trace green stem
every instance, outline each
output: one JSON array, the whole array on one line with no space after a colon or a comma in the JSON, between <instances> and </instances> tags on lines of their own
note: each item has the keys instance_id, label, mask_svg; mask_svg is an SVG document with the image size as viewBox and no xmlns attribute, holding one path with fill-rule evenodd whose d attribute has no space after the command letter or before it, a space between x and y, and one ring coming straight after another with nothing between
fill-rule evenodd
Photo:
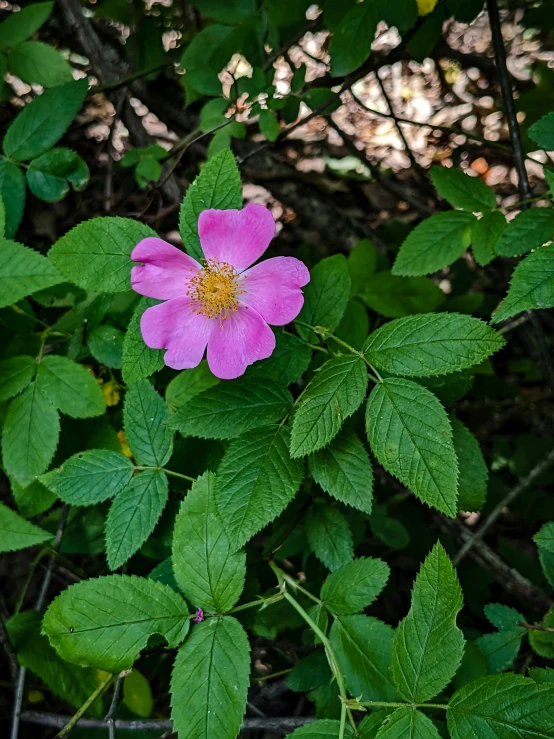
<instances>
[{"instance_id":1,"label":"green stem","mask_svg":"<svg viewBox=\"0 0 554 739\"><path fill-rule=\"evenodd\" d=\"M448 710L448 704L428 703L404 703L392 702L372 701L364 702L356 702L356 705L361 707L382 708L403 708L407 707L412 708L432 708Z\"/></svg>"},{"instance_id":2,"label":"green stem","mask_svg":"<svg viewBox=\"0 0 554 739\"><path fill-rule=\"evenodd\" d=\"M194 483L197 479L168 469L164 467L146 466L135 466L135 471L157 470L165 472L168 475Z\"/></svg>"},{"instance_id":3,"label":"green stem","mask_svg":"<svg viewBox=\"0 0 554 739\"><path fill-rule=\"evenodd\" d=\"M293 587L301 592L321 607L322 601L300 585L295 580L281 570L282 579Z\"/></svg>"},{"instance_id":4,"label":"green stem","mask_svg":"<svg viewBox=\"0 0 554 739\"><path fill-rule=\"evenodd\" d=\"M68 736L80 719L88 709L102 694L110 685L116 676L112 674L107 677L89 697L70 720L61 730L56 736L55 739L64 739L64 737Z\"/></svg>"},{"instance_id":5,"label":"green stem","mask_svg":"<svg viewBox=\"0 0 554 739\"><path fill-rule=\"evenodd\" d=\"M251 601L247 603L237 606L226 612L226 615L235 613L256 607L261 607L269 605L278 602L284 598L284 594L280 592L276 594L267 598L261 598L255 601Z\"/></svg>"},{"instance_id":6,"label":"green stem","mask_svg":"<svg viewBox=\"0 0 554 739\"><path fill-rule=\"evenodd\" d=\"M286 589L287 580L288 576L272 561L270 565L277 577L284 597L293 607L312 630L317 635L324 647L327 659L332 672L336 680L341 700L341 716L339 732L339 739L344 739L345 726L347 715L356 735L357 732L356 726L351 712L346 703L348 699L344 682L344 678L329 640L325 634L311 618L305 610Z\"/></svg>"}]
</instances>

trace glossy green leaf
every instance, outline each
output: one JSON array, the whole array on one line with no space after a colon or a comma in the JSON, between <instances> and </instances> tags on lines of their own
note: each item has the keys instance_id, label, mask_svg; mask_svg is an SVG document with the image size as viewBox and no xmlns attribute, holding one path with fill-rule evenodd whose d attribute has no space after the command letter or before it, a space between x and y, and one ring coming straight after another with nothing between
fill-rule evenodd
<instances>
[{"instance_id":1,"label":"glossy green leaf","mask_svg":"<svg viewBox=\"0 0 554 739\"><path fill-rule=\"evenodd\" d=\"M44 542L52 538L50 533L29 522L17 513L0 502L0 552L5 552L14 551L27 548Z\"/></svg>"},{"instance_id":2,"label":"glossy green leaf","mask_svg":"<svg viewBox=\"0 0 554 739\"><path fill-rule=\"evenodd\" d=\"M376 736L376 739L441 739L437 729L431 720L422 712L407 706L395 710L385 721Z\"/></svg>"},{"instance_id":3,"label":"glossy green leaf","mask_svg":"<svg viewBox=\"0 0 554 739\"><path fill-rule=\"evenodd\" d=\"M393 650L392 669L395 684L401 696L409 702L428 702L446 687L458 669L464 652L464 637L456 622L456 618L463 605L461 589L452 564L442 546L437 544L425 560L416 579L412 593L412 601L410 612L397 628Z\"/></svg>"},{"instance_id":4,"label":"glossy green leaf","mask_svg":"<svg viewBox=\"0 0 554 739\"><path fill-rule=\"evenodd\" d=\"M291 438L291 456L294 458L303 456L322 448L332 440L340 430L345 419L352 415L363 402L366 392L368 381L366 366L363 360L358 356L350 354L331 359L325 363L305 389L293 419Z\"/></svg>"},{"instance_id":5,"label":"glossy green leaf","mask_svg":"<svg viewBox=\"0 0 554 739\"><path fill-rule=\"evenodd\" d=\"M549 522L544 524L538 533L533 538L538 547L545 549L549 552L554 553L554 522Z\"/></svg>"},{"instance_id":6,"label":"glossy green leaf","mask_svg":"<svg viewBox=\"0 0 554 739\"><path fill-rule=\"evenodd\" d=\"M502 256L519 256L539 247L554 238L554 208L534 208L522 211L512 220L506 226L495 245L496 253Z\"/></svg>"},{"instance_id":7,"label":"glossy green leaf","mask_svg":"<svg viewBox=\"0 0 554 739\"><path fill-rule=\"evenodd\" d=\"M346 13L334 32L329 49L331 57L331 75L337 77L346 76L361 66L371 53L371 45L374 39L378 23L381 19L377 3L373 0L368 0L364 3L356 5Z\"/></svg>"},{"instance_id":8,"label":"glossy green leaf","mask_svg":"<svg viewBox=\"0 0 554 739\"><path fill-rule=\"evenodd\" d=\"M171 681L171 713L173 724L181 739L235 739L239 732L246 705L247 692L249 685L250 660L248 639L241 625L232 617L226 616L221 618L212 618L194 627L191 634L179 651L173 669Z\"/></svg>"},{"instance_id":9,"label":"glossy green leaf","mask_svg":"<svg viewBox=\"0 0 554 739\"><path fill-rule=\"evenodd\" d=\"M102 325L93 329L87 337L87 345L92 355L98 362L111 368L120 369L122 365L122 359L124 335L121 330L110 325Z\"/></svg>"},{"instance_id":10,"label":"glossy green leaf","mask_svg":"<svg viewBox=\"0 0 554 739\"><path fill-rule=\"evenodd\" d=\"M297 336L284 332L276 332L276 347L272 355L268 359L256 362L248 367L245 376L250 378L259 377L265 377L275 380L285 387L298 380L306 371L310 363L312 352L311 348Z\"/></svg>"},{"instance_id":11,"label":"glossy green leaf","mask_svg":"<svg viewBox=\"0 0 554 739\"><path fill-rule=\"evenodd\" d=\"M48 18L54 6L54 2L44 2L31 4L23 8L18 12L14 12L5 18L0 25L0 49L10 48L16 46L30 37L43 25Z\"/></svg>"},{"instance_id":12,"label":"glossy green leaf","mask_svg":"<svg viewBox=\"0 0 554 739\"><path fill-rule=\"evenodd\" d=\"M491 262L497 254L496 248L500 238L506 227L507 223L505 216L499 211L491 211L483 214L483 216L474 224L472 234L472 251L475 259L478 264L483 267Z\"/></svg>"},{"instance_id":13,"label":"glossy green leaf","mask_svg":"<svg viewBox=\"0 0 554 739\"><path fill-rule=\"evenodd\" d=\"M365 701L384 701L388 702L397 700L397 692L392 680L391 665L394 631L390 626L375 618L362 615L347 615L338 617L334 622L330 632L330 639L340 667L344 675L347 688L351 694Z\"/></svg>"},{"instance_id":14,"label":"glossy green leaf","mask_svg":"<svg viewBox=\"0 0 554 739\"><path fill-rule=\"evenodd\" d=\"M28 356L19 356L7 359L0 362L0 402L17 395L25 389L33 379L36 372L37 366L35 358Z\"/></svg>"},{"instance_id":15,"label":"glossy green leaf","mask_svg":"<svg viewBox=\"0 0 554 739\"><path fill-rule=\"evenodd\" d=\"M81 223L76 226L55 243L49 253L49 257L53 263L67 279L85 289L110 293L123 292L130 289L130 275L133 264L130 258L131 252L138 242L147 237L157 235L149 227L131 219L116 217L98 217Z\"/></svg>"},{"instance_id":16,"label":"glossy green leaf","mask_svg":"<svg viewBox=\"0 0 554 739\"><path fill-rule=\"evenodd\" d=\"M346 308L349 298L351 286L348 262L343 255L337 254L322 260L311 270L311 277L310 281L303 290L304 296L304 304L297 319L312 326L320 326L332 331L338 326ZM315 334L305 327L299 326L298 329L301 336L313 343Z\"/></svg>"},{"instance_id":17,"label":"glossy green leaf","mask_svg":"<svg viewBox=\"0 0 554 739\"><path fill-rule=\"evenodd\" d=\"M8 409L4 423L2 439L2 454L6 473L24 487L30 484L35 478L46 470L54 455L59 440L60 423L57 411L37 382L32 382L23 392L12 401Z\"/></svg>"},{"instance_id":18,"label":"glossy green leaf","mask_svg":"<svg viewBox=\"0 0 554 739\"><path fill-rule=\"evenodd\" d=\"M340 735L340 721L329 719L320 719L296 729L289 735L289 739L339 739ZM349 724L346 724L344 731L344 738L349 739L354 736L353 730Z\"/></svg>"},{"instance_id":19,"label":"glossy green leaf","mask_svg":"<svg viewBox=\"0 0 554 739\"><path fill-rule=\"evenodd\" d=\"M196 395L168 418L168 425L186 435L209 439L231 439L255 428L277 421L285 415L292 403L292 397L288 391L273 380L258 378L240 378L231 382L221 383Z\"/></svg>"},{"instance_id":20,"label":"glossy green leaf","mask_svg":"<svg viewBox=\"0 0 554 739\"><path fill-rule=\"evenodd\" d=\"M352 534L347 520L338 509L327 504L319 504L311 507L306 516L306 533L309 545L317 558L332 572L350 563L353 558L353 547Z\"/></svg>"},{"instance_id":21,"label":"glossy green leaf","mask_svg":"<svg viewBox=\"0 0 554 739\"><path fill-rule=\"evenodd\" d=\"M373 499L373 472L369 456L361 441L351 429L344 429L324 448L310 455L308 462L310 473L316 482L330 495L340 501L369 515L372 509Z\"/></svg>"},{"instance_id":22,"label":"glossy green leaf","mask_svg":"<svg viewBox=\"0 0 554 739\"><path fill-rule=\"evenodd\" d=\"M470 316L451 313L440 313L406 317L389 322L370 335L363 348L363 352L371 363L381 370L395 375L414 376L440 375L468 368L481 362L487 357L504 346L505 341L501 335L481 320Z\"/></svg>"},{"instance_id":23,"label":"glossy green leaf","mask_svg":"<svg viewBox=\"0 0 554 739\"><path fill-rule=\"evenodd\" d=\"M389 318L397 318L410 315L414 313L424 313L436 310L445 299L444 293L431 279L424 277L400 277L392 275L390 271L380 271L366 281L362 299L367 306L379 314Z\"/></svg>"},{"instance_id":24,"label":"glossy green leaf","mask_svg":"<svg viewBox=\"0 0 554 739\"><path fill-rule=\"evenodd\" d=\"M550 245L538 249L523 260L518 264L512 275L507 296L502 302L491 319L491 323L497 323L510 317L527 310L548 308L554 306L554 245Z\"/></svg>"},{"instance_id":25,"label":"glossy green leaf","mask_svg":"<svg viewBox=\"0 0 554 739\"><path fill-rule=\"evenodd\" d=\"M13 238L22 219L26 197L26 192L25 177L19 167L12 162L0 158L0 193L5 209L5 226L2 235L8 238Z\"/></svg>"},{"instance_id":26,"label":"glossy green leaf","mask_svg":"<svg viewBox=\"0 0 554 739\"><path fill-rule=\"evenodd\" d=\"M448 728L452 739L467 739L470 735L481 739L549 739L553 736L554 716L554 686L550 684L537 684L529 678L514 674L488 676L473 682L457 691L450 700L447 715Z\"/></svg>"},{"instance_id":27,"label":"glossy green leaf","mask_svg":"<svg viewBox=\"0 0 554 739\"><path fill-rule=\"evenodd\" d=\"M214 500L215 475L207 472L195 482L181 506L175 522L173 538L172 560L176 580L188 600L198 608L219 613L224 613L232 608L239 598L244 586L246 570L246 556L244 552L232 552L224 521L218 515Z\"/></svg>"},{"instance_id":28,"label":"glossy green leaf","mask_svg":"<svg viewBox=\"0 0 554 739\"><path fill-rule=\"evenodd\" d=\"M74 418L87 418L100 415L105 412L106 402L94 375L84 367L63 356L53 355L46 355L39 365L37 375L37 383L49 399L61 412Z\"/></svg>"},{"instance_id":29,"label":"glossy green leaf","mask_svg":"<svg viewBox=\"0 0 554 739\"><path fill-rule=\"evenodd\" d=\"M124 410L124 428L127 442L140 465L160 467L167 463L173 451L173 432L166 425L168 414L167 406L148 380L142 380L129 386L126 394Z\"/></svg>"},{"instance_id":30,"label":"glossy green leaf","mask_svg":"<svg viewBox=\"0 0 554 739\"><path fill-rule=\"evenodd\" d=\"M133 465L127 457L117 452L102 449L85 451L74 455L64 463L61 467L42 476L41 481L60 498L70 505L83 506L93 505L113 497L127 486L133 475Z\"/></svg>"},{"instance_id":31,"label":"glossy green leaf","mask_svg":"<svg viewBox=\"0 0 554 739\"><path fill-rule=\"evenodd\" d=\"M42 630L62 659L84 666L91 666L114 673L130 668L152 634L159 634L165 638L170 647L177 647L188 633L189 623L186 602L168 586L145 578L121 575L110 575L80 582L66 589L51 603L44 617Z\"/></svg>"},{"instance_id":32,"label":"glossy green leaf","mask_svg":"<svg viewBox=\"0 0 554 739\"><path fill-rule=\"evenodd\" d=\"M249 432L230 444L218 469L215 491L215 499L219 513L225 525L233 551L237 550L256 533L280 514L296 494L303 476L303 463L299 460L291 459L289 453L290 433L288 427L268 426Z\"/></svg>"},{"instance_id":33,"label":"glossy green leaf","mask_svg":"<svg viewBox=\"0 0 554 739\"><path fill-rule=\"evenodd\" d=\"M515 609L499 604L488 604L484 609L487 617L499 631L480 636L475 642L486 659L488 673L493 674L503 672L511 667L518 655L523 637L527 634L526 629L518 624L525 621L524 616Z\"/></svg>"},{"instance_id":34,"label":"glossy green leaf","mask_svg":"<svg viewBox=\"0 0 554 739\"><path fill-rule=\"evenodd\" d=\"M146 542L156 525L168 500L168 481L165 473L159 470L146 470L133 478L130 484L115 497L106 521L106 552L109 569L113 571L122 566Z\"/></svg>"},{"instance_id":35,"label":"glossy green leaf","mask_svg":"<svg viewBox=\"0 0 554 739\"><path fill-rule=\"evenodd\" d=\"M135 382L146 378L153 374L164 366L163 356L165 351L149 348L144 342L140 329L140 320L143 314L148 308L158 304L158 301L148 298L142 298L137 307L131 319L123 342L122 365L123 380L127 383Z\"/></svg>"},{"instance_id":36,"label":"glossy green leaf","mask_svg":"<svg viewBox=\"0 0 554 739\"><path fill-rule=\"evenodd\" d=\"M75 191L81 191L85 189L89 180L89 169L84 160L75 152L69 149L60 147L49 150L30 162L26 174L28 185L35 196L47 202L56 202L64 198L72 186Z\"/></svg>"},{"instance_id":37,"label":"glossy green leaf","mask_svg":"<svg viewBox=\"0 0 554 739\"><path fill-rule=\"evenodd\" d=\"M10 72L24 81L31 84L37 84L47 87L51 87L72 81L72 69L68 62L61 56L57 50L45 43L38 41L26 41L11 49L8 55L8 63Z\"/></svg>"},{"instance_id":38,"label":"glossy green leaf","mask_svg":"<svg viewBox=\"0 0 554 739\"><path fill-rule=\"evenodd\" d=\"M224 150L212 157L207 163L187 191L180 210L180 221L179 225L182 238L188 253L197 260L204 258L198 234L198 217L202 211L210 208L221 209L237 209L242 207L242 187L239 171L234 156L230 150Z\"/></svg>"},{"instance_id":39,"label":"glossy green leaf","mask_svg":"<svg viewBox=\"0 0 554 739\"><path fill-rule=\"evenodd\" d=\"M275 115L271 110L264 109L260 111L259 122L260 131L262 134L268 141L273 142L277 140L280 130L279 123Z\"/></svg>"},{"instance_id":40,"label":"glossy green leaf","mask_svg":"<svg viewBox=\"0 0 554 739\"><path fill-rule=\"evenodd\" d=\"M171 411L175 411L200 393L213 387L219 384L220 380L213 375L209 369L207 362L204 359L198 366L192 369L183 370L171 380L167 386L165 398L168 406Z\"/></svg>"},{"instance_id":41,"label":"glossy green leaf","mask_svg":"<svg viewBox=\"0 0 554 739\"><path fill-rule=\"evenodd\" d=\"M476 218L470 213L462 211L448 211L430 216L414 229L403 243L397 257L392 270L392 275L407 276L420 276L433 273L450 265L460 257L470 244L472 228Z\"/></svg>"},{"instance_id":42,"label":"glossy green leaf","mask_svg":"<svg viewBox=\"0 0 554 739\"><path fill-rule=\"evenodd\" d=\"M388 378L373 389L368 400L366 412L366 427L371 449L385 469L396 477L424 502L451 516L455 516L457 509L457 489L458 467L449 420L443 407L434 395L424 388L411 381L399 378Z\"/></svg>"},{"instance_id":43,"label":"glossy green leaf","mask_svg":"<svg viewBox=\"0 0 554 739\"><path fill-rule=\"evenodd\" d=\"M488 469L480 447L475 437L458 419L451 417L451 421L454 447L458 461L459 472L458 489L458 509L464 511L480 511L484 505L487 493Z\"/></svg>"},{"instance_id":44,"label":"glossy green leaf","mask_svg":"<svg viewBox=\"0 0 554 739\"><path fill-rule=\"evenodd\" d=\"M432 181L438 193L454 207L470 212L480 212L494 209L496 205L496 198L492 189L476 177L471 177L460 169L453 167L433 166L430 171Z\"/></svg>"},{"instance_id":45,"label":"glossy green leaf","mask_svg":"<svg viewBox=\"0 0 554 739\"><path fill-rule=\"evenodd\" d=\"M123 683L123 692L122 703L131 711L142 718L148 718L152 713L154 706L154 701L150 685L146 677L136 669L133 669L131 673L125 676Z\"/></svg>"},{"instance_id":46,"label":"glossy green leaf","mask_svg":"<svg viewBox=\"0 0 554 739\"><path fill-rule=\"evenodd\" d=\"M37 252L16 242L0 239L0 253L1 257L0 266L0 308L17 302L22 298L62 282L62 277L56 268L43 256Z\"/></svg>"},{"instance_id":47,"label":"glossy green leaf","mask_svg":"<svg viewBox=\"0 0 554 739\"><path fill-rule=\"evenodd\" d=\"M376 599L386 584L390 573L389 567L380 559L368 558L361 557L354 560L331 573L324 582L321 590L320 597L326 608L334 614L343 615L353 614L362 611Z\"/></svg>"},{"instance_id":48,"label":"glossy green leaf","mask_svg":"<svg viewBox=\"0 0 554 739\"><path fill-rule=\"evenodd\" d=\"M554 150L554 113L551 112L542 117L531 126L528 130L528 136L542 148L548 151Z\"/></svg>"},{"instance_id":49,"label":"glossy green leaf","mask_svg":"<svg viewBox=\"0 0 554 739\"><path fill-rule=\"evenodd\" d=\"M84 78L79 80L74 80L47 90L27 104L11 124L6 133L4 140L4 151L6 155L18 161L25 161L35 158L52 147L61 138L80 109L88 89L88 80Z\"/></svg>"}]
</instances>

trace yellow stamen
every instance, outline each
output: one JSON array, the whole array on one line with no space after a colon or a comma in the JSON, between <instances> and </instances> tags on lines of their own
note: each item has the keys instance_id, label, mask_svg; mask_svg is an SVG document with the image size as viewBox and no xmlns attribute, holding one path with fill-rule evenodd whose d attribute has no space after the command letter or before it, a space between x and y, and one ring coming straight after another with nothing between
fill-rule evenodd
<instances>
[{"instance_id":1,"label":"yellow stamen","mask_svg":"<svg viewBox=\"0 0 554 739\"><path fill-rule=\"evenodd\" d=\"M205 262L205 267L190 279L187 294L190 298L193 312L209 318L219 318L220 323L228 318L229 314L238 310L239 296L245 291L241 289L240 276L230 264L209 260Z\"/></svg>"}]
</instances>

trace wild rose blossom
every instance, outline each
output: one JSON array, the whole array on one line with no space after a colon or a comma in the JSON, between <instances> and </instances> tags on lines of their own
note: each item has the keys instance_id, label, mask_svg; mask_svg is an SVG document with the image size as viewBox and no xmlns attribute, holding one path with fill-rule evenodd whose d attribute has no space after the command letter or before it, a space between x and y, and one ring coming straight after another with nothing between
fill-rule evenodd
<instances>
[{"instance_id":1,"label":"wild rose blossom","mask_svg":"<svg viewBox=\"0 0 554 739\"><path fill-rule=\"evenodd\" d=\"M149 348L167 350L164 357L165 365L177 370L197 367L207 347L207 361L212 373L222 379L234 379L243 374L247 366L258 360L268 358L275 349L275 337L269 325L285 325L298 316L303 304L302 288L310 279L308 268L294 257L275 257L251 267L265 252L275 234L275 223L270 211L263 206L250 204L241 210L205 210L200 215L198 223L199 236L205 259L202 265L179 249L158 238L148 237L139 242L131 254L132 260L143 264L132 268L131 281L133 289L141 295L166 301L145 310L140 325L143 338Z\"/></svg>"}]
</instances>

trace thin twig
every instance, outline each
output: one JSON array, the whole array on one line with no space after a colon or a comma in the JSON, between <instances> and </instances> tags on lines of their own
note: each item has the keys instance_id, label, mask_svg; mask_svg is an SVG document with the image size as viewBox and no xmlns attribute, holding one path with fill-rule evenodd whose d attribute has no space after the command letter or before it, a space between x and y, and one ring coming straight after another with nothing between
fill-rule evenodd
<instances>
[{"instance_id":1,"label":"thin twig","mask_svg":"<svg viewBox=\"0 0 554 739\"><path fill-rule=\"evenodd\" d=\"M125 671L118 675L114 688L112 699L109 710L104 719L108 726L109 739L115 739L115 720L123 683L123 680L130 671Z\"/></svg>"},{"instance_id":2,"label":"thin twig","mask_svg":"<svg viewBox=\"0 0 554 739\"><path fill-rule=\"evenodd\" d=\"M529 199L532 195L525 163L525 159L512 89L512 83L506 60L506 55L497 0L487 0L487 5L496 65L509 127L514 156L514 162L518 177L519 192L522 200Z\"/></svg>"},{"instance_id":3,"label":"thin twig","mask_svg":"<svg viewBox=\"0 0 554 739\"><path fill-rule=\"evenodd\" d=\"M241 730L264 730L278 732L291 731L315 720L310 717L269 717L265 718L258 717L244 719ZM172 731L172 722L167 719L123 720L118 719L114 723L115 729L130 731L147 731L151 730ZM24 711L21 716L22 722L62 729L72 717L69 716L36 711ZM80 718L77 724L83 728L107 728L107 722L102 719Z\"/></svg>"},{"instance_id":4,"label":"thin twig","mask_svg":"<svg viewBox=\"0 0 554 739\"><path fill-rule=\"evenodd\" d=\"M517 624L522 627L528 630L541 631L541 632L554 633L554 628L546 627L539 624L531 624L522 621L518 621Z\"/></svg>"},{"instance_id":5,"label":"thin twig","mask_svg":"<svg viewBox=\"0 0 554 739\"><path fill-rule=\"evenodd\" d=\"M510 505L517 497L531 486L536 479L554 463L554 449L532 469L526 477L522 478L518 484L511 490L502 499L493 509L476 532L469 537L465 542L454 559L454 565L458 566L463 559L477 542L481 541L486 533L496 521L504 509Z\"/></svg>"},{"instance_id":6,"label":"thin twig","mask_svg":"<svg viewBox=\"0 0 554 739\"><path fill-rule=\"evenodd\" d=\"M2 645L8 659L12 681L16 684L18 677L18 665L16 655L9 636L3 614L0 614L0 642Z\"/></svg>"}]
</instances>

